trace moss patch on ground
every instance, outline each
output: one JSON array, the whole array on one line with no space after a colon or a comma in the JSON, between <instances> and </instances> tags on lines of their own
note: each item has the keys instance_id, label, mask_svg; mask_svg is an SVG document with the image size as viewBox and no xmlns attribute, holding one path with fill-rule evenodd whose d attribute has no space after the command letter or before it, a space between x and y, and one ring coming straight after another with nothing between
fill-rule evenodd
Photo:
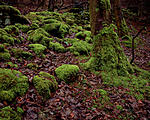
<instances>
[{"instance_id":1,"label":"moss patch on ground","mask_svg":"<svg viewBox=\"0 0 150 120\"><path fill-rule=\"evenodd\" d=\"M54 43L52 42L49 43L49 48L57 52L62 52L62 53L66 51L66 50L63 45L57 42Z\"/></svg>"},{"instance_id":2,"label":"moss patch on ground","mask_svg":"<svg viewBox=\"0 0 150 120\"><path fill-rule=\"evenodd\" d=\"M37 28L39 29L29 31L28 34L29 34L28 39L30 41L34 43L42 44L43 45L48 46L50 41L53 39L49 38L50 36L44 29L40 28Z\"/></svg>"},{"instance_id":3,"label":"moss patch on ground","mask_svg":"<svg viewBox=\"0 0 150 120\"><path fill-rule=\"evenodd\" d=\"M92 49L92 48L91 44L88 43L84 41L75 41L77 42L73 42L72 46L67 48L67 50L68 50L75 54L76 55L84 55L82 54L88 55Z\"/></svg>"},{"instance_id":4,"label":"moss patch on ground","mask_svg":"<svg viewBox=\"0 0 150 120\"><path fill-rule=\"evenodd\" d=\"M15 70L5 69L0 68L0 101L7 101L11 102L15 97L24 95L28 89L29 85L28 84L28 78L18 71Z\"/></svg>"},{"instance_id":5,"label":"moss patch on ground","mask_svg":"<svg viewBox=\"0 0 150 120\"><path fill-rule=\"evenodd\" d=\"M20 58L31 59L33 57L32 53L25 51L19 48L12 48L11 51L12 52L14 57L16 58Z\"/></svg>"},{"instance_id":6,"label":"moss patch on ground","mask_svg":"<svg viewBox=\"0 0 150 120\"><path fill-rule=\"evenodd\" d=\"M11 56L8 50L6 49L5 48L3 44L0 44L0 60L6 61L9 60Z\"/></svg>"},{"instance_id":7,"label":"moss patch on ground","mask_svg":"<svg viewBox=\"0 0 150 120\"><path fill-rule=\"evenodd\" d=\"M41 71L38 76L37 74L33 79L33 83L38 92L42 97L43 95L44 100L48 99L49 97L50 99L51 92L57 91L55 90L58 88L58 84L54 76L50 75L49 73L43 72Z\"/></svg>"},{"instance_id":8,"label":"moss patch on ground","mask_svg":"<svg viewBox=\"0 0 150 120\"><path fill-rule=\"evenodd\" d=\"M21 115L22 115L24 111L19 107L18 106L16 111L14 111L10 106L6 106L8 107L5 107L1 109L0 110L0 119L3 120L21 120Z\"/></svg>"},{"instance_id":9,"label":"moss patch on ground","mask_svg":"<svg viewBox=\"0 0 150 120\"><path fill-rule=\"evenodd\" d=\"M36 55L40 56L43 55L44 52L47 47L41 44L30 44L29 46L31 50L33 50L36 54Z\"/></svg>"},{"instance_id":10,"label":"moss patch on ground","mask_svg":"<svg viewBox=\"0 0 150 120\"><path fill-rule=\"evenodd\" d=\"M5 29L0 28L0 39L2 43L6 43L13 44L15 43L16 38L13 37L4 30Z\"/></svg>"},{"instance_id":11,"label":"moss patch on ground","mask_svg":"<svg viewBox=\"0 0 150 120\"><path fill-rule=\"evenodd\" d=\"M63 64L63 65L57 68L56 68L55 72L57 76L59 79L60 80L67 82L65 83L70 83L76 81L78 78L79 70L80 70L78 66L76 65Z\"/></svg>"}]
</instances>

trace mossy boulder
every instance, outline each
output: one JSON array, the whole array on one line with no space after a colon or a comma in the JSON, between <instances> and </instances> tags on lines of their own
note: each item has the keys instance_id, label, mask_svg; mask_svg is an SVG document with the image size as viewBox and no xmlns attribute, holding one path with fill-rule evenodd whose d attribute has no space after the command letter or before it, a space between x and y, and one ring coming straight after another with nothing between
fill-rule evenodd
<instances>
[{"instance_id":1,"label":"mossy boulder","mask_svg":"<svg viewBox=\"0 0 150 120\"><path fill-rule=\"evenodd\" d=\"M21 15L20 11L14 7L13 6L5 5L0 5L0 10L2 15L2 19L1 19L4 25L5 23L5 25L19 23L25 24L29 24L30 22L29 21L25 16Z\"/></svg>"},{"instance_id":2,"label":"mossy boulder","mask_svg":"<svg viewBox=\"0 0 150 120\"><path fill-rule=\"evenodd\" d=\"M4 5L0 5L0 11L5 15L21 15L20 11L19 10L12 6Z\"/></svg>"},{"instance_id":3,"label":"mossy boulder","mask_svg":"<svg viewBox=\"0 0 150 120\"><path fill-rule=\"evenodd\" d=\"M69 34L69 29L68 25L65 24L60 22L54 22L56 23L45 24L43 27L45 30L46 31L52 35L56 36L57 37L63 38L68 32Z\"/></svg>"},{"instance_id":4,"label":"mossy boulder","mask_svg":"<svg viewBox=\"0 0 150 120\"><path fill-rule=\"evenodd\" d=\"M34 30L39 28L39 25L35 23L32 23L30 27L31 30Z\"/></svg>"},{"instance_id":5,"label":"mossy boulder","mask_svg":"<svg viewBox=\"0 0 150 120\"><path fill-rule=\"evenodd\" d=\"M65 52L66 50L63 45L57 42L54 43L52 42L49 43L49 48L57 52Z\"/></svg>"},{"instance_id":6,"label":"mossy boulder","mask_svg":"<svg viewBox=\"0 0 150 120\"><path fill-rule=\"evenodd\" d=\"M21 109L23 108L17 107L17 111L13 110L10 106L7 106L1 109L0 110L0 120L21 120L21 115L22 115L24 111Z\"/></svg>"},{"instance_id":7,"label":"mossy boulder","mask_svg":"<svg viewBox=\"0 0 150 120\"><path fill-rule=\"evenodd\" d=\"M88 43L84 41L79 40L81 41L78 41L74 42L72 46L67 48L67 50L68 50L75 54L76 55L84 55L82 54L88 55L89 53L92 49L92 48L91 44Z\"/></svg>"},{"instance_id":8,"label":"mossy boulder","mask_svg":"<svg viewBox=\"0 0 150 120\"><path fill-rule=\"evenodd\" d=\"M3 44L0 44L0 60L4 60L5 61L9 60L11 56L8 50L6 49L5 48Z\"/></svg>"},{"instance_id":9,"label":"mossy boulder","mask_svg":"<svg viewBox=\"0 0 150 120\"><path fill-rule=\"evenodd\" d=\"M80 70L78 66L77 65L63 64L63 65L57 68L56 68L55 72L57 76L59 79L60 80L67 82L65 83L69 83L73 82L78 79L79 70Z\"/></svg>"},{"instance_id":10,"label":"mossy boulder","mask_svg":"<svg viewBox=\"0 0 150 120\"><path fill-rule=\"evenodd\" d=\"M0 52L3 52L5 48L3 44L0 44Z\"/></svg>"},{"instance_id":11,"label":"mossy boulder","mask_svg":"<svg viewBox=\"0 0 150 120\"><path fill-rule=\"evenodd\" d=\"M4 30L5 29L0 28L0 39L2 43L5 43L14 44L16 40L17 39L13 37Z\"/></svg>"},{"instance_id":12,"label":"mossy boulder","mask_svg":"<svg viewBox=\"0 0 150 120\"><path fill-rule=\"evenodd\" d=\"M31 50L33 50L36 54L37 55L42 55L46 49L47 47L41 44L30 44L29 46Z\"/></svg>"},{"instance_id":13,"label":"mossy boulder","mask_svg":"<svg viewBox=\"0 0 150 120\"><path fill-rule=\"evenodd\" d=\"M25 51L19 48L12 48L11 50L13 54L14 57L17 58L31 59L33 57L32 53L31 53L27 51Z\"/></svg>"},{"instance_id":14,"label":"mossy boulder","mask_svg":"<svg viewBox=\"0 0 150 120\"><path fill-rule=\"evenodd\" d=\"M20 72L15 70L5 69L0 68L0 101L6 101L11 102L14 98L15 100L15 97L24 95L28 89L29 87L28 80L29 79Z\"/></svg>"},{"instance_id":15,"label":"mossy boulder","mask_svg":"<svg viewBox=\"0 0 150 120\"><path fill-rule=\"evenodd\" d=\"M29 36L28 35L28 40L34 43L38 43L39 45L39 43L43 45L48 46L50 41L53 39L49 38L50 36L44 29L40 28L39 28L35 30L33 30L28 32Z\"/></svg>"},{"instance_id":16,"label":"mossy boulder","mask_svg":"<svg viewBox=\"0 0 150 120\"><path fill-rule=\"evenodd\" d=\"M34 76L33 81L33 83L38 92L42 97L43 95L44 100L48 99L49 97L50 99L51 92L57 91L55 90L58 88L58 84L54 76L50 75L49 73L43 72L41 71L39 74L39 75Z\"/></svg>"},{"instance_id":17,"label":"mossy boulder","mask_svg":"<svg viewBox=\"0 0 150 120\"><path fill-rule=\"evenodd\" d=\"M27 63L27 68L34 70L37 70L39 66L37 65L39 64L33 63L29 63L28 65Z\"/></svg>"},{"instance_id":18,"label":"mossy boulder","mask_svg":"<svg viewBox=\"0 0 150 120\"><path fill-rule=\"evenodd\" d=\"M5 65L6 63L7 67L12 68L18 68L18 65L16 64L11 63L13 62L6 62Z\"/></svg>"},{"instance_id":19,"label":"mossy boulder","mask_svg":"<svg viewBox=\"0 0 150 120\"><path fill-rule=\"evenodd\" d=\"M85 40L87 42L91 42L92 38L91 40L91 32L89 31L81 31L77 33L76 34L75 36L79 39Z\"/></svg>"},{"instance_id":20,"label":"mossy boulder","mask_svg":"<svg viewBox=\"0 0 150 120\"><path fill-rule=\"evenodd\" d=\"M9 34L13 35L14 36L19 35L19 29L14 25L9 25L5 27L4 30Z\"/></svg>"},{"instance_id":21,"label":"mossy boulder","mask_svg":"<svg viewBox=\"0 0 150 120\"><path fill-rule=\"evenodd\" d=\"M16 23L15 26L20 30L23 32L25 32L25 33L29 31L30 30L30 26L26 25L23 25L19 23Z\"/></svg>"}]
</instances>

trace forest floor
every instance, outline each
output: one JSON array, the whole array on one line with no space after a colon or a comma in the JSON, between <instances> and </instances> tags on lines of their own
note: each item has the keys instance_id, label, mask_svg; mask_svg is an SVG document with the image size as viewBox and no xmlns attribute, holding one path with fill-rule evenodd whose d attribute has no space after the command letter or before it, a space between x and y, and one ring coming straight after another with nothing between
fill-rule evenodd
<instances>
[{"instance_id":1,"label":"forest floor","mask_svg":"<svg viewBox=\"0 0 150 120\"><path fill-rule=\"evenodd\" d=\"M146 120L150 119L150 101L147 99L142 100L138 100L134 97L125 92L129 90L127 88L119 87L112 87L103 84L103 81L100 76L90 72L81 70L80 72L82 73L79 77L77 81L69 85L62 81L59 81L55 74L55 69L63 64L73 64L78 65L85 62L89 59L89 56L84 56L78 57L69 52L63 53L58 53L51 50L47 49L45 54L46 56L45 58L35 57L30 60L23 59L20 63L16 58L12 57L11 62L18 65L17 71L18 70L29 78L29 82L30 86L28 91L24 96L15 98L16 104L10 104L11 107L15 108L19 105L25 111L23 115L23 120L83 120L119 120L128 119L132 120L133 119ZM39 71L44 71L49 73L55 76L58 82L58 88L55 93L52 93L51 98L46 101L42 101L42 99L37 92L33 85L32 81L33 77L39 73ZM136 55L134 63L141 68L150 71L150 28L148 28L146 32L143 32L140 36L142 39L141 44L137 47L135 51ZM21 33L25 40L20 44L15 44L12 48L21 48L24 50L29 51L27 46L31 43L27 40L27 34ZM108 94L109 99L107 102L107 97L101 100L99 99L100 95L94 90L101 89L105 90ZM29 63L35 63L40 67L37 69L30 69L25 66ZM124 50L126 55L131 59L131 48L126 47L123 45ZM0 61L0 68L10 68L10 66ZM0 107L9 105L6 101L2 103L0 103ZM141 27L139 24L138 26L134 26L138 31Z\"/></svg>"}]
</instances>

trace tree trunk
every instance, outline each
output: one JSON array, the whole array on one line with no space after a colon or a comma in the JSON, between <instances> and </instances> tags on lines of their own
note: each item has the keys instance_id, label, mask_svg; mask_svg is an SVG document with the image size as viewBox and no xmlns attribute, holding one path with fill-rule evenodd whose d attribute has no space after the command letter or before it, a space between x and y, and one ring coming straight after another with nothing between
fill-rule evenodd
<instances>
[{"instance_id":1,"label":"tree trunk","mask_svg":"<svg viewBox=\"0 0 150 120\"><path fill-rule=\"evenodd\" d=\"M96 35L99 31L99 30L103 28L103 22L106 21L104 22L109 23L110 19L110 10L111 6L110 5L110 1L108 0L90 0L90 4L89 9L90 13L90 17L91 31L92 35Z\"/></svg>"},{"instance_id":2,"label":"tree trunk","mask_svg":"<svg viewBox=\"0 0 150 120\"><path fill-rule=\"evenodd\" d=\"M119 37L121 37L127 35L128 35L128 30L129 30L126 23L125 19L124 19L121 11L120 0L114 0L112 1L113 13L115 20L116 25L118 29L118 33Z\"/></svg>"},{"instance_id":3,"label":"tree trunk","mask_svg":"<svg viewBox=\"0 0 150 120\"><path fill-rule=\"evenodd\" d=\"M107 23L109 23L110 17L110 5L109 7L107 6L111 4L109 0L90 0L90 5L91 31L92 32L94 36L93 41L93 47L94 45L93 51L93 55L90 60L86 63L85 64L85 68L90 69L92 69L100 71L105 71L105 72L115 76L125 76L129 74L129 72L133 72L132 67L127 59L121 46L119 38L116 32L116 26L112 24L106 25L108 24L104 25L103 24L102 22Z\"/></svg>"},{"instance_id":4,"label":"tree trunk","mask_svg":"<svg viewBox=\"0 0 150 120\"><path fill-rule=\"evenodd\" d=\"M54 11L54 7L55 1L53 0L49 0L48 9L50 11Z\"/></svg>"}]
</instances>

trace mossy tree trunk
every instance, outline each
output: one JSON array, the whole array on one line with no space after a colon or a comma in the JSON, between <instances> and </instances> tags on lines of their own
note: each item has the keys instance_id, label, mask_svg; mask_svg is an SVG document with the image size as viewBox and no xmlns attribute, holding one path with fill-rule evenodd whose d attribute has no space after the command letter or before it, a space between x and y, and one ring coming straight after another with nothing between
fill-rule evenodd
<instances>
[{"instance_id":1,"label":"mossy tree trunk","mask_svg":"<svg viewBox=\"0 0 150 120\"><path fill-rule=\"evenodd\" d=\"M110 7L111 9L110 1L108 0L90 0L90 4L89 8L90 14L90 19L91 29L92 35L96 35L99 31L99 30L103 28L103 24L104 22L108 23L110 20Z\"/></svg>"},{"instance_id":2,"label":"mossy tree trunk","mask_svg":"<svg viewBox=\"0 0 150 120\"><path fill-rule=\"evenodd\" d=\"M116 25L118 29L118 33L119 37L126 36L124 35L128 35L128 29L125 19L124 19L121 11L120 0L113 0L112 3L113 13L115 20Z\"/></svg>"},{"instance_id":3,"label":"mossy tree trunk","mask_svg":"<svg viewBox=\"0 0 150 120\"><path fill-rule=\"evenodd\" d=\"M126 56L125 55L120 43L119 38L116 32L115 31L117 30L116 26L112 24L109 22L110 18L110 8L111 8L110 4L110 0L90 0L90 4L91 30L94 36L93 37L93 55L91 58L85 65L87 68L96 70L100 71L104 71L108 73L112 74L116 76L125 76L129 74L129 72L133 72L132 67L128 61ZM108 23L110 24L104 24L101 22Z\"/></svg>"}]
</instances>

